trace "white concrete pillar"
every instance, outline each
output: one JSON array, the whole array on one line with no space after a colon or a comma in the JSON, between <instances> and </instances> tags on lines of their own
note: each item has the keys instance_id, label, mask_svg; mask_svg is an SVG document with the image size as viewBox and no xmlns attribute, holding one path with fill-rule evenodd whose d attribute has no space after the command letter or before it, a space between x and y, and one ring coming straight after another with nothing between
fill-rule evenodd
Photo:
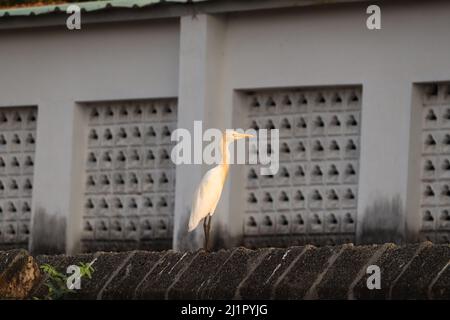
<instances>
[{"instance_id":1,"label":"white concrete pillar","mask_svg":"<svg viewBox=\"0 0 450 320\"><path fill-rule=\"evenodd\" d=\"M405 225L408 214L407 207L408 165L409 161L412 84L408 79L393 76L389 79L384 78L363 83L363 102L361 122L361 144L357 226L357 243L401 242L405 241Z\"/></svg>"},{"instance_id":2,"label":"white concrete pillar","mask_svg":"<svg viewBox=\"0 0 450 320\"><path fill-rule=\"evenodd\" d=\"M221 101L222 87L223 40L225 31L225 20L221 17L206 15L202 15L182 17L180 23L180 54L179 77L178 127L189 129L193 137L194 121L199 120L203 122L203 130L210 128L225 129L224 112L231 112L231 108L224 108ZM188 249L195 249L202 246L203 236L203 230L200 225L192 234L187 234L187 225L190 213L193 194L203 175L211 167L204 165L191 165L178 165L176 171L176 198L174 218L174 248L179 250ZM214 234L224 237L227 232L217 232L226 226L226 216L217 211L212 220L212 230L215 230Z\"/></svg>"},{"instance_id":3,"label":"white concrete pillar","mask_svg":"<svg viewBox=\"0 0 450 320\"><path fill-rule=\"evenodd\" d=\"M76 199L72 187L81 177L80 172L75 172L72 166L81 160L76 155L81 151L74 147L74 142L78 140L80 134L75 131L74 124L75 107L73 102L61 99L42 101L38 106L37 129L37 146L35 154L34 185L33 189L30 251L34 253L62 253L73 250L73 239L68 240L68 226L73 227L71 201Z\"/></svg>"}]
</instances>

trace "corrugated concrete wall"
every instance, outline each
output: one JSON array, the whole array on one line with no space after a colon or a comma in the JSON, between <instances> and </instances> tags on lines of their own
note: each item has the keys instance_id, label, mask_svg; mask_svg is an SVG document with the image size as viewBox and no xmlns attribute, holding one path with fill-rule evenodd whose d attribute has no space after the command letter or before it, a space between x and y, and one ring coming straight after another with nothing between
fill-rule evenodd
<instances>
[{"instance_id":1,"label":"corrugated concrete wall","mask_svg":"<svg viewBox=\"0 0 450 320\"><path fill-rule=\"evenodd\" d=\"M45 277L37 266L47 263L64 272L69 265L95 260L93 279L82 279L81 289L67 298L76 299L450 299L450 246L424 243L400 247L392 244L368 246L347 245L317 248L312 246L250 250L244 248L208 253L203 251L191 252L177 252L173 251L157 252L136 251L119 253L102 252L72 256L39 256L32 258L23 250L0 252L0 298L21 298L44 297L46 293ZM381 271L381 289L369 290L366 285L369 275L366 271L369 265L378 265Z\"/></svg>"}]
</instances>

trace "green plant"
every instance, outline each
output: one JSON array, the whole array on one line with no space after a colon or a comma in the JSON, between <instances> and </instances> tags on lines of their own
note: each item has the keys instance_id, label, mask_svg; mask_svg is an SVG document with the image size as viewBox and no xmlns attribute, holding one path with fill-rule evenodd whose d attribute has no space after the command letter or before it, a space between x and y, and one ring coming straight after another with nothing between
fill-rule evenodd
<instances>
[{"instance_id":1,"label":"green plant","mask_svg":"<svg viewBox=\"0 0 450 320\"><path fill-rule=\"evenodd\" d=\"M81 262L79 266L80 268L81 277L87 276L90 280L92 278L92 274L95 270L92 266L93 262L89 263L85 263Z\"/></svg>"},{"instance_id":2,"label":"green plant","mask_svg":"<svg viewBox=\"0 0 450 320\"><path fill-rule=\"evenodd\" d=\"M66 298L68 295L76 293L76 290L69 288L67 284L68 276L56 270L56 268L49 264L44 264L40 267L47 276L45 284L48 289L48 291L44 298L44 299L49 300L57 300ZM93 262L87 263L81 263L78 265L80 272L80 280L84 277L90 279L92 278L92 274L95 270L92 266ZM38 300L39 298L35 297L34 299Z\"/></svg>"}]
</instances>

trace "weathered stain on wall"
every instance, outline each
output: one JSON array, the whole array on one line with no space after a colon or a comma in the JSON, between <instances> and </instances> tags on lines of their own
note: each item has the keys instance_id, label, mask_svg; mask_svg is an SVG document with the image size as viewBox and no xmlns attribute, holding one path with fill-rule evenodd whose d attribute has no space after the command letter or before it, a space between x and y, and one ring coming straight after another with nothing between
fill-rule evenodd
<instances>
[{"instance_id":1,"label":"weathered stain on wall","mask_svg":"<svg viewBox=\"0 0 450 320\"><path fill-rule=\"evenodd\" d=\"M379 198L374 201L372 206L366 208L363 219L361 222L361 234L363 235L360 239L361 243L369 244L372 243L383 243L387 241L399 244L404 242L404 216L400 196L396 196L392 198Z\"/></svg>"},{"instance_id":2,"label":"weathered stain on wall","mask_svg":"<svg viewBox=\"0 0 450 320\"><path fill-rule=\"evenodd\" d=\"M65 252L66 236L66 219L64 215L57 213L51 214L45 211L42 207L38 207L35 212L32 222L32 231L33 236L30 242L30 251L34 254L56 254Z\"/></svg>"}]
</instances>

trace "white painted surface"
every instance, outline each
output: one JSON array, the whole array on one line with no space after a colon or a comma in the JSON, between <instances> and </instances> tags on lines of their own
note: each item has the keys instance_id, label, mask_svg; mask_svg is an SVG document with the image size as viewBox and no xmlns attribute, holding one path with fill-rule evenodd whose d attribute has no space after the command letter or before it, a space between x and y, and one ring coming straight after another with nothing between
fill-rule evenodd
<instances>
[{"instance_id":1,"label":"white painted surface","mask_svg":"<svg viewBox=\"0 0 450 320\"><path fill-rule=\"evenodd\" d=\"M82 31L68 31L62 28L4 31L0 33L1 46L0 55L0 103L1 107L28 105L37 105L39 114L42 118L38 117L37 144L35 167L35 182L33 198L33 214L39 207L50 215L70 217L69 237L66 248L71 251L76 249L75 241L79 238L79 201L82 181L76 181L82 175L83 165L78 164L85 159L78 154L84 151L78 149L84 144L78 140L81 133L77 128L78 124L75 116L76 101L85 101L170 97L176 97L178 88L178 55L179 37L177 20L170 19L163 21L96 26L92 26ZM56 230L50 226L42 226L48 229L48 239L65 239L64 230Z\"/></svg>"},{"instance_id":2,"label":"white painted surface","mask_svg":"<svg viewBox=\"0 0 450 320\"><path fill-rule=\"evenodd\" d=\"M395 197L400 198L402 220L407 214L404 209L408 198L407 189L410 125L413 83L426 81L449 80L450 61L448 57L450 50L450 42L444 40L450 28L450 3L429 1L425 3L414 2L382 5L382 30L370 31L365 28L365 5L359 5L323 8L312 8L283 11L275 15L271 12L248 14L237 14L229 18L226 38L224 99L227 106L233 105L233 90L252 88L293 87L348 84L363 84L363 95L358 220L360 227L365 215L378 199L388 203L388 207L395 207ZM376 222L382 227L388 227L392 222L383 220ZM407 215L417 215L417 211L410 211Z\"/></svg>"},{"instance_id":3,"label":"white painted surface","mask_svg":"<svg viewBox=\"0 0 450 320\"><path fill-rule=\"evenodd\" d=\"M413 84L418 82L450 80L450 43L447 39L450 28L450 3L443 1L409 1L396 3L382 3L382 30L366 30L365 4L355 4L235 13L221 17L200 15L149 22L94 25L80 32L69 32L62 28L22 29L0 33L0 106L38 105L39 111L33 208L42 207L51 214L72 215L79 190L73 180L80 169L77 158L75 107L77 101L172 97L179 96L179 127L192 128L194 120L204 120L204 127L234 127L240 100L235 90L311 86L362 85L363 94L359 192L358 199L358 231L361 237L361 222L380 207L402 215L396 226L403 235L405 219L419 214L413 205L408 211L408 180L410 145L410 126ZM177 167L175 222L175 248L179 247L182 219L187 213L194 184L198 182L206 167L189 165ZM241 219L232 218L241 214L235 204L238 197L233 191L233 183L239 183L238 167L234 167L215 216L216 221L225 221L231 237L242 234ZM374 229L392 226L394 220L381 214L375 221Z\"/></svg>"}]
</instances>

